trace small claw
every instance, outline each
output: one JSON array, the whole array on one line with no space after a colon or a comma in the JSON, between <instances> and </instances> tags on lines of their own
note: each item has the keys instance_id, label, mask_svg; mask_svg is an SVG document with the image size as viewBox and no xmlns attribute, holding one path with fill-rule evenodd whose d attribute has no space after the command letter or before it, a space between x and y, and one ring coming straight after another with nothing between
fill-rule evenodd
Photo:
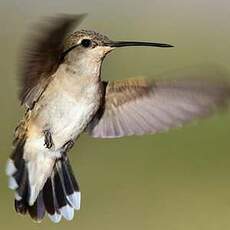
<instances>
[{"instance_id":1,"label":"small claw","mask_svg":"<svg viewBox=\"0 0 230 230\"><path fill-rule=\"evenodd\" d=\"M53 146L53 142L51 134L49 130L45 130L44 133L45 136L44 141L44 146L45 146L49 149Z\"/></svg>"}]
</instances>

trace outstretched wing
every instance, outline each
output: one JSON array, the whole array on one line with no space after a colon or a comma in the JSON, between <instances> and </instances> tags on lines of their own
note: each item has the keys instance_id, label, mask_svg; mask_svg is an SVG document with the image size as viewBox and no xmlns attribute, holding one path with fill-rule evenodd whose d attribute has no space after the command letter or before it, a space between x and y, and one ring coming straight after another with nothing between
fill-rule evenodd
<instances>
[{"instance_id":1,"label":"outstretched wing","mask_svg":"<svg viewBox=\"0 0 230 230\"><path fill-rule=\"evenodd\" d=\"M76 15L72 16L66 15L62 15L62 16L51 18L45 22L35 26L36 28L36 32L30 38L29 44L24 51L24 54L21 72L21 89L19 97L22 104L26 104L30 108L32 108L34 104L38 99L50 81L50 77L57 69L63 50L63 41L68 32L71 30L74 25L80 23L84 15Z\"/></svg>"},{"instance_id":2,"label":"outstretched wing","mask_svg":"<svg viewBox=\"0 0 230 230\"><path fill-rule=\"evenodd\" d=\"M220 81L194 80L190 79L182 80L150 82L146 80L127 80L108 82L104 82L105 98L104 105L89 126L87 130L91 136L99 138L110 138L134 135L142 135L148 133L155 133L167 130L171 128L179 126L196 118L202 117L207 115L217 107L224 105L230 96L230 85Z\"/></svg>"}]
</instances>

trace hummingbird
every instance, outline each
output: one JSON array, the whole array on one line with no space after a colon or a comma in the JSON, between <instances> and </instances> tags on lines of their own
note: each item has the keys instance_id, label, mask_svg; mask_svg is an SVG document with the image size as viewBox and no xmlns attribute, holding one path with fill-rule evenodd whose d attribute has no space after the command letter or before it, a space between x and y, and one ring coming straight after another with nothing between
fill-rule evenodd
<instances>
[{"instance_id":1,"label":"hummingbird","mask_svg":"<svg viewBox=\"0 0 230 230\"><path fill-rule=\"evenodd\" d=\"M21 86L19 98L21 102L25 107L25 116L19 123L15 130L12 153L7 164L6 173L9 177L9 188L15 191L15 209L20 214L29 214L35 222L41 222L46 213L53 222L58 223L63 216L66 220L72 220L74 216L74 210L79 210L81 197L79 185L75 177L68 157L68 153L78 139L81 133L86 132L94 138L113 138L134 135L152 134L165 131L171 128L180 126L195 119L207 116L217 108L225 105L230 96L230 85L222 81L212 81L200 79L181 79L152 81L143 79L134 79L110 81L102 81L101 76L102 63L106 55L116 48L131 46L141 46L169 48L174 46L164 43L136 41L113 41L106 36L91 30L82 30L70 33L82 20L85 15L60 15L55 16L36 26L36 33L30 37L30 43L25 46L20 76Z\"/></svg>"}]
</instances>

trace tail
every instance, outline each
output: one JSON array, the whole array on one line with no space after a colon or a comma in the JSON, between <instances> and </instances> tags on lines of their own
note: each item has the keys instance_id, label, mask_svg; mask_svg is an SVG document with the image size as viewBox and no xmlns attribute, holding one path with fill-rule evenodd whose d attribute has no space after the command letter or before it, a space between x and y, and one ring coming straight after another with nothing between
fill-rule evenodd
<instances>
[{"instance_id":1,"label":"tail","mask_svg":"<svg viewBox=\"0 0 230 230\"><path fill-rule=\"evenodd\" d=\"M44 218L46 211L52 221L56 223L60 221L62 216L68 220L72 220L74 215L74 209L79 211L80 207L80 195L79 186L73 174L73 172L68 159L66 155L59 159L55 161L51 175L46 181L43 187L40 191L34 203L30 206L31 187L29 179L29 171L27 166L28 162L25 161L23 157L23 153L25 142L25 140L19 140L9 160L7 165L6 172L9 177L9 188L15 191L15 208L17 212L23 215L28 213L35 221L40 222Z\"/></svg>"}]
</instances>

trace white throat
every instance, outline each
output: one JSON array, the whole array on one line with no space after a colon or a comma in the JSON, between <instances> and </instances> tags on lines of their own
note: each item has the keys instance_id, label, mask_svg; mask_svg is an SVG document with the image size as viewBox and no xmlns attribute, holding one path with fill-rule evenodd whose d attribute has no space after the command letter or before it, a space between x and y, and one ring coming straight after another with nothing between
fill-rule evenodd
<instances>
[{"instance_id":1,"label":"white throat","mask_svg":"<svg viewBox=\"0 0 230 230\"><path fill-rule=\"evenodd\" d=\"M70 74L75 75L79 77L88 77L99 78L100 76L101 67L104 55L105 55L105 49L102 47L96 47L96 48L89 50L79 50L79 53L78 50L70 52L67 56L64 63L66 64L66 69Z\"/></svg>"}]
</instances>

